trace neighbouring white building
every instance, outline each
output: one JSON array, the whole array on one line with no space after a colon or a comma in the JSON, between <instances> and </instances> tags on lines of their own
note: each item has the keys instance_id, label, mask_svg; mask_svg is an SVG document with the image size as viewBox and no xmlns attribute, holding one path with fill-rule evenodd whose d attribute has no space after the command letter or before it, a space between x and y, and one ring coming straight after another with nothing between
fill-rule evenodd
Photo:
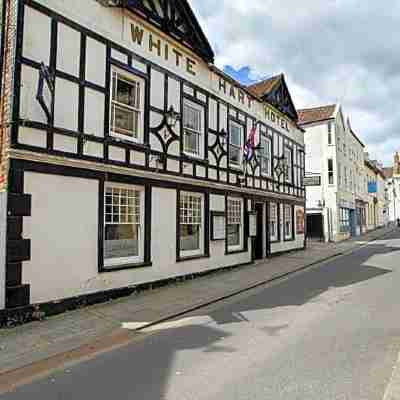
<instances>
[{"instance_id":1,"label":"neighbouring white building","mask_svg":"<svg viewBox=\"0 0 400 400\"><path fill-rule=\"evenodd\" d=\"M400 153L396 152L394 156L394 162L392 167L384 168L383 171L386 178L386 183L387 195L389 206L388 204L389 221L393 223L393 222L397 222L400 217Z\"/></svg>"},{"instance_id":2,"label":"neighbouring white building","mask_svg":"<svg viewBox=\"0 0 400 400\"><path fill-rule=\"evenodd\" d=\"M315 238L327 241L339 241L366 232L366 209L368 200L367 185L364 164L364 145L353 131L349 121L345 119L340 104L299 110L299 123L305 130L306 164L305 162L306 173L305 177L306 193L307 234L309 238Z\"/></svg>"},{"instance_id":3,"label":"neighbouring white building","mask_svg":"<svg viewBox=\"0 0 400 400\"><path fill-rule=\"evenodd\" d=\"M0 250L7 259L0 264L0 309L10 310L31 305L55 304L61 308L82 303L90 303L132 291L138 286L249 263L280 253L304 248L305 189L303 185L304 169L304 131L298 124L298 117L283 76L278 76L245 88L213 66L214 54L187 0L118 1L96 0L4 0L3 23L4 27L2 83L3 91L1 141L6 154L1 160L0 188L7 193L7 213L3 201L1 225L7 220L7 242ZM256 133L255 145L244 151L247 138L255 126Z\"/></svg>"}]
</instances>

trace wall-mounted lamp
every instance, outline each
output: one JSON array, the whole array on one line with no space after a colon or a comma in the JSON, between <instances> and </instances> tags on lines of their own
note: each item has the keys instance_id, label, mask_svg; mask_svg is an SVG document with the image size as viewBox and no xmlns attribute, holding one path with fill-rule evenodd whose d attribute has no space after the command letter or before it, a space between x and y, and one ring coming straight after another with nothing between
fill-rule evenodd
<instances>
[{"instance_id":1,"label":"wall-mounted lamp","mask_svg":"<svg viewBox=\"0 0 400 400\"><path fill-rule=\"evenodd\" d=\"M175 111L173 106L171 105L169 109L166 113L165 116L166 120L166 124L172 129L175 128L177 123L180 119L181 118L179 113Z\"/></svg>"},{"instance_id":2,"label":"wall-mounted lamp","mask_svg":"<svg viewBox=\"0 0 400 400\"><path fill-rule=\"evenodd\" d=\"M181 117L179 113L175 111L173 106L171 105L167 112L164 115L164 119L166 126L164 130L164 140L168 140L169 136L172 135L170 131L176 127L177 123L180 119Z\"/></svg>"},{"instance_id":3,"label":"wall-mounted lamp","mask_svg":"<svg viewBox=\"0 0 400 400\"><path fill-rule=\"evenodd\" d=\"M320 208L324 208L325 206L325 200L318 200L318 207Z\"/></svg>"},{"instance_id":4,"label":"wall-mounted lamp","mask_svg":"<svg viewBox=\"0 0 400 400\"><path fill-rule=\"evenodd\" d=\"M224 130L226 129L222 129L219 134L220 138L220 142L223 148L224 147L225 147L227 143L227 136L228 136L226 131Z\"/></svg>"}]
</instances>

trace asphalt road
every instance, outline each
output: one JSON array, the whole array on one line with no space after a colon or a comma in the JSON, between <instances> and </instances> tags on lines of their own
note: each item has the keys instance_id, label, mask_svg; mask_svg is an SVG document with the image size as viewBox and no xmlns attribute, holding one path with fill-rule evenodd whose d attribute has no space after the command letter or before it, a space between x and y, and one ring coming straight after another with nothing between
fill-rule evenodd
<instances>
[{"instance_id":1,"label":"asphalt road","mask_svg":"<svg viewBox=\"0 0 400 400\"><path fill-rule=\"evenodd\" d=\"M265 399L306 400L381 400L392 373L400 348L400 232L386 239L374 242L355 252L279 282L246 293L196 312L178 320L152 328L136 342L20 388L0 398L8 400L37 399L156 400L224 400Z\"/></svg>"}]
</instances>

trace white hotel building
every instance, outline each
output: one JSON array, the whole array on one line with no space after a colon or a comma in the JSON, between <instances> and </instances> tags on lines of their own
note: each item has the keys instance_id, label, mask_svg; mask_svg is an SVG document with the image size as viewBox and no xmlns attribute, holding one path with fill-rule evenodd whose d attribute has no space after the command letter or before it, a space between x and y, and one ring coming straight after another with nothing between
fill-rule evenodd
<instances>
[{"instance_id":1,"label":"white hotel building","mask_svg":"<svg viewBox=\"0 0 400 400\"><path fill-rule=\"evenodd\" d=\"M283 76L278 76L251 87L243 87L213 66L214 54L187 0L162 1L50 0L4 0L3 12L2 122L1 145L6 155L1 158L0 203L2 231L0 235L0 310L28 310L34 306L51 311L52 304L62 310L83 303L88 304L132 292L143 286L245 264L277 254L304 248L305 189L303 185L304 167L304 133L297 123L298 117ZM256 145L250 162L243 160L243 149L249 132L256 123Z\"/></svg>"},{"instance_id":2,"label":"white hotel building","mask_svg":"<svg viewBox=\"0 0 400 400\"><path fill-rule=\"evenodd\" d=\"M338 241L359 235L367 230L366 216L368 199L367 182L364 165L364 145L352 130L349 121L345 121L341 106L339 104L300 110L299 114L299 123L305 130L306 162L306 175L305 179L306 195L307 233L308 237L326 241Z\"/></svg>"}]
</instances>

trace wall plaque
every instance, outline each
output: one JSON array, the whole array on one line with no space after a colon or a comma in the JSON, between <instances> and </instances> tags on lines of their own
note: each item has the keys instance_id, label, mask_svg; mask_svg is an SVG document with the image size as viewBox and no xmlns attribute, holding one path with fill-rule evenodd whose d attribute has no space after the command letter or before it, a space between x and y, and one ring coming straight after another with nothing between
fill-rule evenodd
<instances>
[{"instance_id":1,"label":"wall plaque","mask_svg":"<svg viewBox=\"0 0 400 400\"><path fill-rule=\"evenodd\" d=\"M225 212L211 211L211 240L215 241L220 240L225 240L226 236L226 229Z\"/></svg>"}]
</instances>

